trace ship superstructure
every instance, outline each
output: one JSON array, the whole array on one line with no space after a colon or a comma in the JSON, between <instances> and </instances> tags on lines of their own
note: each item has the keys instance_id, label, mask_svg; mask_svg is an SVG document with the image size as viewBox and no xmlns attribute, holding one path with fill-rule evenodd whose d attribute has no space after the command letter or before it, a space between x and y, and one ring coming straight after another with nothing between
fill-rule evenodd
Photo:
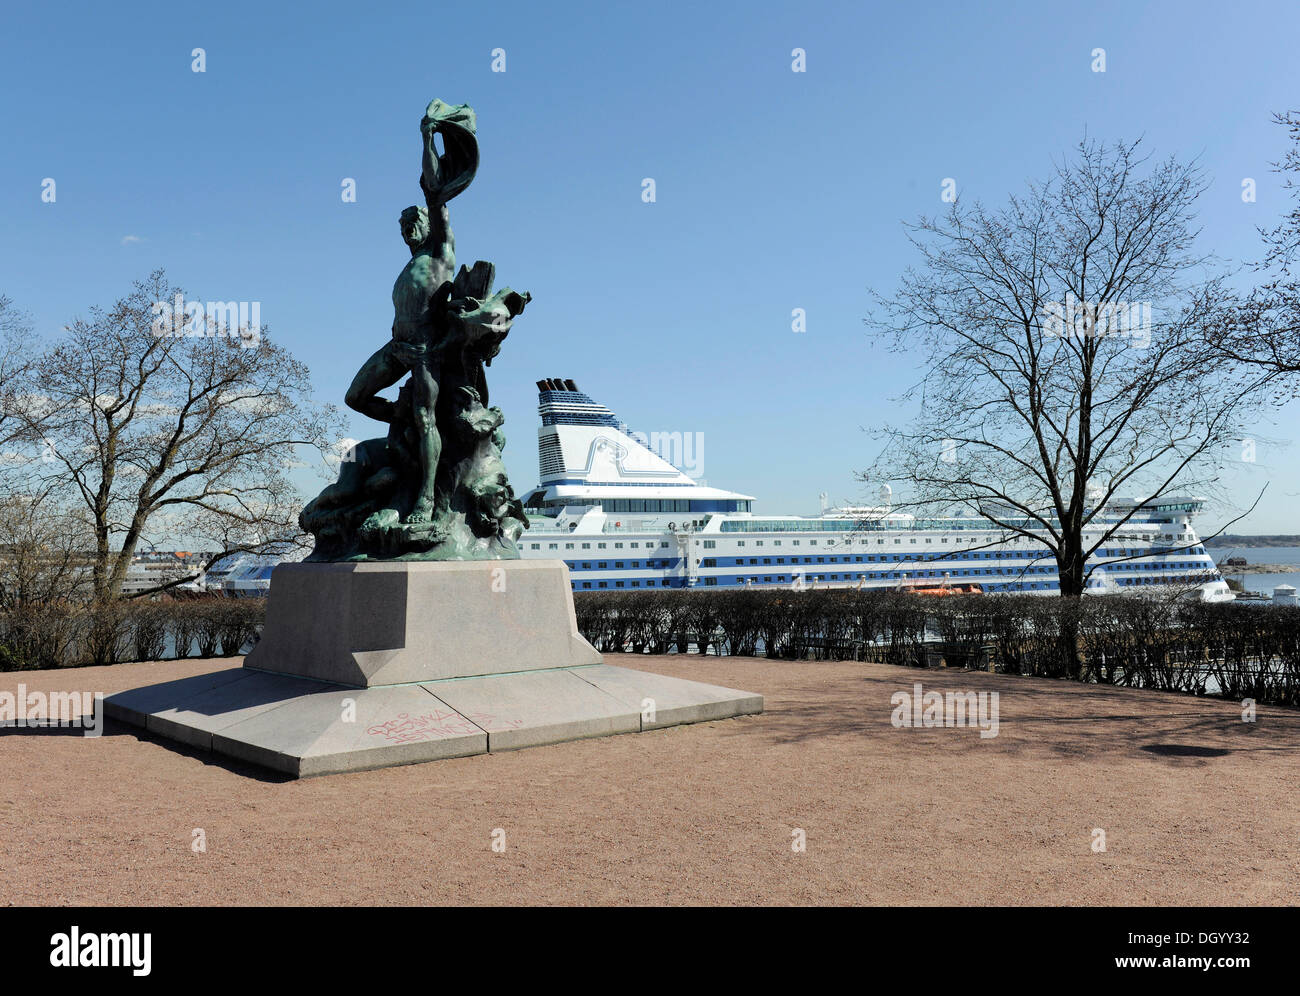
<instances>
[{"instance_id":1,"label":"ship superstructure","mask_svg":"<svg viewBox=\"0 0 1300 996\"><path fill-rule=\"evenodd\" d=\"M808 587L936 588L968 591L1053 593L1059 591L1056 562L1044 543L1021 535L1006 535L979 515L925 518L879 506L828 510L817 516L755 515L752 496L706 486L652 450L611 411L580 390L572 379L539 380L539 486L523 497L532 524L518 542L525 559L562 559L569 565L573 590L669 588ZM1198 538L1191 521L1205 502L1195 497L1170 497L1144 505L1115 501L1096 517L1086 547L1126 514L1130 516L1090 561L1089 594L1156 589L1198 590L1207 600L1232 599L1232 595Z\"/></svg>"}]
</instances>

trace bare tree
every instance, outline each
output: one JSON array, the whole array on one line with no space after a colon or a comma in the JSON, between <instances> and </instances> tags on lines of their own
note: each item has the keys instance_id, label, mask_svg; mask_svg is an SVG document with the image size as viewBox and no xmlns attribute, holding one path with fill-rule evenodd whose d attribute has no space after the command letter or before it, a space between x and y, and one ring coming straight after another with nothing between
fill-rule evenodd
<instances>
[{"instance_id":1,"label":"bare tree","mask_svg":"<svg viewBox=\"0 0 1300 996\"><path fill-rule=\"evenodd\" d=\"M18 417L19 387L30 371L33 354L33 336L29 317L19 309L9 297L0 294L0 480L16 466L25 462L26 456L14 448L22 431L23 420Z\"/></svg>"},{"instance_id":2,"label":"bare tree","mask_svg":"<svg viewBox=\"0 0 1300 996\"><path fill-rule=\"evenodd\" d=\"M27 611L54 603L75 604L84 601L89 589L89 564L86 554L92 532L81 509L57 508L51 494L13 495L0 498L0 612Z\"/></svg>"},{"instance_id":3,"label":"bare tree","mask_svg":"<svg viewBox=\"0 0 1300 996\"><path fill-rule=\"evenodd\" d=\"M60 508L50 494L11 494L0 497L0 669L63 666L70 659L84 620L81 610L89 596L90 574L87 555L89 532L84 515L76 508Z\"/></svg>"},{"instance_id":4,"label":"bare tree","mask_svg":"<svg viewBox=\"0 0 1300 996\"><path fill-rule=\"evenodd\" d=\"M184 334L161 318L163 304L185 296L159 270L134 285L132 292L108 309L94 308L67 328L64 338L35 360L19 410L28 439L43 441L50 458L39 465L43 484L86 509L92 530L92 588L96 601L116 599L138 545L151 539L179 537L217 547L218 557L241 551L259 551L299 536L295 518L301 504L288 476L299 446L326 452L340 434L334 409L313 403L308 368L270 340L266 329L215 329L200 316Z\"/></svg>"},{"instance_id":5,"label":"bare tree","mask_svg":"<svg viewBox=\"0 0 1300 996\"><path fill-rule=\"evenodd\" d=\"M1262 281L1225 314L1223 323L1207 328L1207 339L1223 358L1253 368L1273 390L1273 401L1284 401L1294 396L1300 383L1293 375L1300 372L1300 273L1296 273L1300 260L1300 112L1274 114L1274 121L1286 129L1292 143L1281 160L1273 164L1274 170L1284 176L1284 188L1294 196L1291 209L1274 228L1260 230L1266 249L1265 257L1253 266Z\"/></svg>"},{"instance_id":6,"label":"bare tree","mask_svg":"<svg viewBox=\"0 0 1300 996\"><path fill-rule=\"evenodd\" d=\"M884 428L885 449L861 478L902 482L900 508L977 513L1004 537L1019 535L1044 543L1056 563L1062 596L1078 596L1088 584L1088 558L1134 515L1135 506L1115 516L1117 497L1133 497L1139 505L1182 491L1210 488L1250 392L1233 370L1215 362L1200 330L1222 310L1222 281L1194 251L1193 207L1206 182L1198 166L1171 159L1154 164L1140 154L1138 142L1109 146L1086 140L1051 175L996 211L954 203L946 216L908 226L921 265L907 270L895 295L877 298L878 309L866 320L874 338L925 362L923 378L903 396L920 408L912 424Z\"/></svg>"}]
</instances>

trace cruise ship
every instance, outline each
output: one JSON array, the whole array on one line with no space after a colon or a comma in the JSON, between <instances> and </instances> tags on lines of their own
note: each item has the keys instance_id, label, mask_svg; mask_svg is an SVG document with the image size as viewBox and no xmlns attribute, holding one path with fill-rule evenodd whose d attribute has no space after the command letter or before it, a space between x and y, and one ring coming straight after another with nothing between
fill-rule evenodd
<instances>
[{"instance_id":1,"label":"cruise ship","mask_svg":"<svg viewBox=\"0 0 1300 996\"><path fill-rule=\"evenodd\" d=\"M1006 536L980 516L927 518L892 510L884 487L880 506L829 509L817 516L756 514L753 496L708 487L654 451L643 434L632 433L611 409L594 401L570 379L538 380L540 421L538 441L540 484L522 497L532 524L518 542L523 559L564 559L575 591L625 589L780 587L900 588L925 592L1058 592L1055 558L1043 543L1021 536ZM1115 502L1102 511L1087 546L1123 516L1132 515L1091 559L1088 594L1158 589L1194 593L1207 600L1231 600L1233 595L1195 533L1192 520L1205 501L1194 497L1173 497L1146 504Z\"/></svg>"}]
</instances>

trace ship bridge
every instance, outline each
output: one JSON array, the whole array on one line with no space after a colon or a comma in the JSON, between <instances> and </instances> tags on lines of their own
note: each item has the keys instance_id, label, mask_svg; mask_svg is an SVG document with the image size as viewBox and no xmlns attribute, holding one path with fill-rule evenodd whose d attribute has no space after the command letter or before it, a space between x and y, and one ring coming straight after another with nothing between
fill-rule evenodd
<instances>
[{"instance_id":1,"label":"ship bridge","mask_svg":"<svg viewBox=\"0 0 1300 996\"><path fill-rule=\"evenodd\" d=\"M1184 524L1202 510L1207 501L1205 497L1181 496L1162 497L1143 502L1133 499L1121 499L1113 501L1107 506L1108 510L1114 512L1118 517L1133 512L1132 521L1159 523Z\"/></svg>"}]
</instances>

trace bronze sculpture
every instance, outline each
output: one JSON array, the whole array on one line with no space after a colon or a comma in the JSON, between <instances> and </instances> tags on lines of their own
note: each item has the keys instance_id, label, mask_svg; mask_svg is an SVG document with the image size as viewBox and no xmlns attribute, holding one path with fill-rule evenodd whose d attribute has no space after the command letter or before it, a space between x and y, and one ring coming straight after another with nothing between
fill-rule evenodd
<instances>
[{"instance_id":1,"label":"bronze sculpture","mask_svg":"<svg viewBox=\"0 0 1300 996\"><path fill-rule=\"evenodd\" d=\"M345 397L349 407L389 425L387 436L358 443L337 479L301 511L300 524L316 541L311 561L518 559L516 540L529 521L509 484L501 457L503 415L489 401L484 371L531 296L505 288L493 293L494 265L481 261L455 272L454 242L447 203L470 185L479 164L475 114L470 107L433 100L420 123L424 146L420 182L427 203L401 212L401 233L412 255L394 283L392 338L369 358L355 377ZM405 376L395 403L378 395ZM444 152L438 153L434 137L442 136Z\"/></svg>"}]
</instances>

